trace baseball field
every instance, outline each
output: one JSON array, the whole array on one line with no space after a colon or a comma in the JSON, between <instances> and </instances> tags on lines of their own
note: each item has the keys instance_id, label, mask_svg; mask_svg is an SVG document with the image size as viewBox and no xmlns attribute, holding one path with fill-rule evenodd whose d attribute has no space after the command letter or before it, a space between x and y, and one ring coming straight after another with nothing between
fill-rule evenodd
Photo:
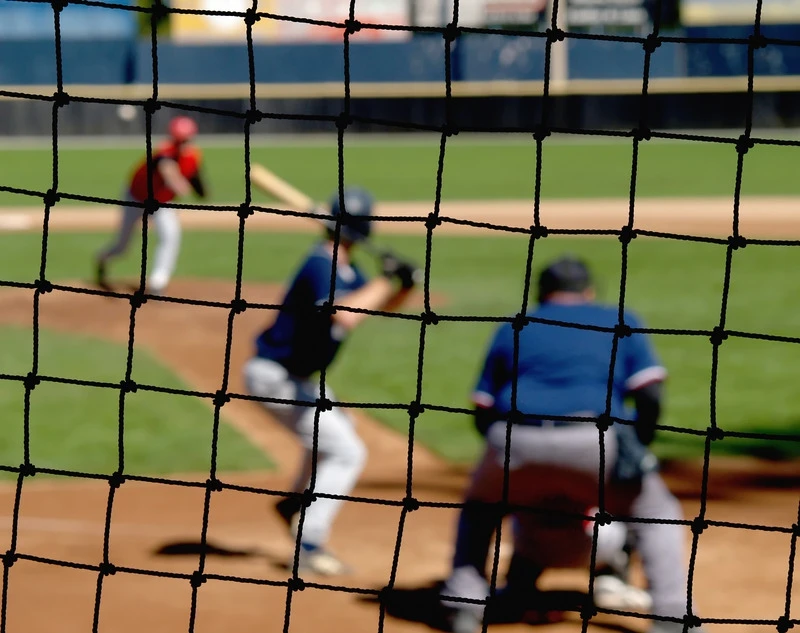
<instances>
[{"instance_id":1,"label":"baseball field","mask_svg":"<svg viewBox=\"0 0 800 633\"><path fill-rule=\"evenodd\" d=\"M33 290L10 286L43 277L62 287L91 288L92 256L108 239L116 221L115 208L82 197L116 198L143 143L61 143L58 155L58 190L79 199L64 198L51 210L44 258L41 199L29 194L53 187L53 152L35 143L0 149L0 276L7 287L0 292L0 414L9 422L0 436L0 465L15 467L27 458L38 467L109 476L124 461L125 474L174 482L127 481L115 492L109 541L104 543L108 483L39 474L23 483L14 551L25 555L8 570L8 630L87 631L97 616L100 631L257 631L424 631L431 584L446 574L455 510L428 507L410 513L397 537L408 472L408 404L418 398L427 408L415 422L411 494L420 501L457 502L480 443L468 417L440 409L464 407L493 327L487 319L513 315L522 307L530 237L517 229L532 225L536 151L531 140L454 137L446 144L439 213L446 220L431 233L429 282L402 311L416 317L429 305L440 321L425 328L421 363L419 319L375 317L356 332L328 377L339 399L352 405L371 453L356 501L345 505L332 546L357 569L336 591L319 585L292 594L286 630L287 571L281 567L293 545L269 511L269 491L285 490L293 478L297 450L291 437L251 403L234 398L222 408L216 451L212 453L214 418L210 396L228 379L231 393L242 393L241 368L255 334L272 318L272 310L250 308L235 318L229 362L226 358L227 309L206 304L231 302L235 292L238 251L237 217L231 213L184 209L184 246L170 297L196 300L194 304L150 300L137 311L130 377L142 387L124 399L121 444L119 383L126 373L131 307L129 301L58 289L39 298L36 337L33 332ZM764 630L758 622L797 617L797 584L786 607L792 524L797 521L800 400L791 370L799 363L800 295L795 291L798 247L757 241L800 239L800 186L792 174L795 147L756 146L744 156L739 229L751 243L733 253L726 287L726 237L731 234L737 155L732 144L650 141L639 150L634 225L638 229L683 234L697 239L638 237L629 244L623 269L622 244L616 237L550 236L534 244L532 273L551 257L570 250L593 264L602 300L618 304L623 273L625 305L642 316L670 373L663 431L654 446L690 520L704 507L708 520L774 528L770 531L713 526L699 538L693 601L703 617L746 620L736 630ZM422 219L435 209L439 138L347 140L344 155L346 181L368 187L379 201L376 240L423 264L429 244ZM551 229L618 229L628 222L632 143L552 139L543 148L541 223ZM242 249L242 299L267 305L279 301L282 285L316 237L312 220L258 213L247 220ZM335 138L253 144L251 160L266 165L317 199L327 198L339 179ZM240 204L245 197L242 139L213 139L203 145L212 204ZM200 562L195 545L201 535L205 490L201 483L209 477L212 460L225 489L211 495L207 537L220 549ZM712 444L707 503L700 503L704 435L712 417L728 435ZM16 473L0 491L6 543L11 543ZM581 573L552 572L544 580L552 588L586 589ZM112 272L128 282L137 279L140 241ZM370 595L391 581L399 588L386 618ZM723 306L727 331L714 375L710 331L719 325ZM43 380L31 393L27 427L22 379L35 364ZM646 626L633 618L601 616L589 629ZM104 578L97 610L98 568L106 547L109 561L123 570ZM201 563L211 576L198 590L194 613L189 577ZM577 630L581 621L574 612L550 630ZM269 205L269 199L255 191L252 202ZM52 609L32 609L47 595ZM493 224L473 228L451 220Z\"/></svg>"}]
</instances>

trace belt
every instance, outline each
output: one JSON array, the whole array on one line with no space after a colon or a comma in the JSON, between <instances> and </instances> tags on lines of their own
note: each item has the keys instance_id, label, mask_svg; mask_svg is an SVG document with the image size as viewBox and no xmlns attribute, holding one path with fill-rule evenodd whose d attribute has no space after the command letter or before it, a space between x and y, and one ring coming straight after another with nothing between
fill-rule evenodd
<instances>
[{"instance_id":1,"label":"belt","mask_svg":"<svg viewBox=\"0 0 800 633\"><path fill-rule=\"evenodd\" d=\"M520 426L525 426L547 428L552 428L581 425L585 423L582 421L560 420L534 419L526 419L516 423Z\"/></svg>"}]
</instances>

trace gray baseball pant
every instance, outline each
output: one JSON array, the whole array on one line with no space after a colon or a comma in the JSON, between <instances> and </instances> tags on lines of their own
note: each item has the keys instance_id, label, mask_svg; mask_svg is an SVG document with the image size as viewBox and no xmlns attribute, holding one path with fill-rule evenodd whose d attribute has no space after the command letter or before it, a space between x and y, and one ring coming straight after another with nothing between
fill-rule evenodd
<instances>
[{"instance_id":1,"label":"gray baseball pant","mask_svg":"<svg viewBox=\"0 0 800 633\"><path fill-rule=\"evenodd\" d=\"M161 207L151 216L149 226L153 226L158 239L154 251L153 265L148 276L148 286L150 291L159 292L164 290L170 281L176 267L179 253L182 234L178 213L176 209ZM99 259L105 262L120 255L126 251L132 238L134 229L138 226L142 219L144 210L139 207L122 205L121 210L121 218L119 227L114 241L99 254ZM130 202L134 201L129 193L125 193L123 200Z\"/></svg>"},{"instance_id":2,"label":"gray baseball pant","mask_svg":"<svg viewBox=\"0 0 800 633\"><path fill-rule=\"evenodd\" d=\"M512 426L509 460L508 502L514 505L584 514L589 508L597 506L600 465L599 432L592 424L559 427ZM682 526L659 524L631 524L630 528L636 536L652 598L654 614L682 617L685 612L686 598L686 578L684 570L683 531ZM540 514L521 511L517 515L518 524L514 539L515 553L529 561L533 568L588 566L591 547L580 520L559 520L543 526ZM442 590L442 595L485 601L490 592L485 573L489 542L496 523L486 519L487 508L463 511L459 516L458 535L452 571ZM472 477L464 503L496 503L502 499L504 472L506 424L497 422L488 430L486 450ZM632 516L660 519L680 519L681 511L678 502L669 492L658 474L652 473L645 477L641 487L629 495L627 501ZM605 476L607 482L617 451L616 436L613 430L605 434ZM605 544L618 543L615 535L605 538L602 525L598 537L598 563L613 553ZM483 606L444 600L445 605L482 611ZM607 485L607 508L614 502L613 493Z\"/></svg>"},{"instance_id":3,"label":"gray baseball pant","mask_svg":"<svg viewBox=\"0 0 800 633\"><path fill-rule=\"evenodd\" d=\"M244 368L245 383L250 394L257 397L300 401L308 404L261 402L265 409L298 437L304 449L304 457L291 492L301 493L309 487L313 461L313 448L316 410L315 402L320 395L319 381L292 376L281 364L255 356L247 362ZM351 493L365 464L367 455L366 447L358 435L351 417L341 407L319 412L316 473L313 492L344 496ZM301 542L321 546L327 542L333 522L341 507L342 499L319 497L306 508L302 529ZM336 398L326 385L326 398Z\"/></svg>"}]
</instances>

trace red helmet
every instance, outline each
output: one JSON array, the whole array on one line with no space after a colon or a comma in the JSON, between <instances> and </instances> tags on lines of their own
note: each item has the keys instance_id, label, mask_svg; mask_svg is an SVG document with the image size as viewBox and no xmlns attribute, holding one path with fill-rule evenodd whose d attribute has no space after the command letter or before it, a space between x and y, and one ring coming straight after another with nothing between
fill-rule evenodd
<instances>
[{"instance_id":1,"label":"red helmet","mask_svg":"<svg viewBox=\"0 0 800 633\"><path fill-rule=\"evenodd\" d=\"M187 116L177 116L170 121L169 126L169 134L176 142L185 142L189 140L197 134L198 128L194 120Z\"/></svg>"}]
</instances>

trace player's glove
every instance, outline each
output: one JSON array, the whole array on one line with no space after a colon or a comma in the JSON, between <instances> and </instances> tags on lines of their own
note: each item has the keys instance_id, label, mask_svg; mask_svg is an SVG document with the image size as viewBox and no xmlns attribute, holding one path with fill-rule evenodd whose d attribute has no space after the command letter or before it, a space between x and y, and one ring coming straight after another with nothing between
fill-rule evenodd
<instances>
[{"instance_id":1,"label":"player's glove","mask_svg":"<svg viewBox=\"0 0 800 633\"><path fill-rule=\"evenodd\" d=\"M421 276L420 271L410 263L401 259L392 253L388 252L381 255L381 264L382 274L389 279L397 278L400 282L403 289L412 289L418 282Z\"/></svg>"}]
</instances>

